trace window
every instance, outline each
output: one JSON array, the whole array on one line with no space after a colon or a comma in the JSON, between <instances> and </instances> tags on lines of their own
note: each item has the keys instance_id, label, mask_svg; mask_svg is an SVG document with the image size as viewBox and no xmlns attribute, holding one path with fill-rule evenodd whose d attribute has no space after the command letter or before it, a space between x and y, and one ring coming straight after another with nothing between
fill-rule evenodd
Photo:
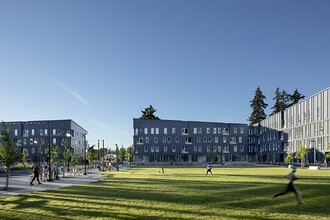
<instances>
[{"instance_id":1,"label":"window","mask_svg":"<svg viewBox=\"0 0 330 220\"><path fill-rule=\"evenodd\" d=\"M148 128L144 128L144 134L148 134Z\"/></svg>"},{"instance_id":2,"label":"window","mask_svg":"<svg viewBox=\"0 0 330 220\"><path fill-rule=\"evenodd\" d=\"M224 146L223 151L223 153L229 153L230 148L228 147L230 146Z\"/></svg>"},{"instance_id":3,"label":"window","mask_svg":"<svg viewBox=\"0 0 330 220\"><path fill-rule=\"evenodd\" d=\"M164 128L164 134L167 134L167 128Z\"/></svg>"},{"instance_id":4,"label":"window","mask_svg":"<svg viewBox=\"0 0 330 220\"><path fill-rule=\"evenodd\" d=\"M145 137L145 142L148 143L149 143L149 137Z\"/></svg>"},{"instance_id":5,"label":"window","mask_svg":"<svg viewBox=\"0 0 330 220\"><path fill-rule=\"evenodd\" d=\"M218 134L221 134L221 127L218 127Z\"/></svg>"},{"instance_id":6,"label":"window","mask_svg":"<svg viewBox=\"0 0 330 220\"><path fill-rule=\"evenodd\" d=\"M31 131L31 135L34 136L35 134L35 130L33 128Z\"/></svg>"},{"instance_id":7,"label":"window","mask_svg":"<svg viewBox=\"0 0 330 220\"><path fill-rule=\"evenodd\" d=\"M167 146L164 146L164 152L167 152L168 149Z\"/></svg>"},{"instance_id":8,"label":"window","mask_svg":"<svg viewBox=\"0 0 330 220\"><path fill-rule=\"evenodd\" d=\"M198 152L202 152L202 146L198 146Z\"/></svg>"},{"instance_id":9,"label":"window","mask_svg":"<svg viewBox=\"0 0 330 220\"><path fill-rule=\"evenodd\" d=\"M206 133L209 134L210 134L210 128L208 128L210 127L206 128Z\"/></svg>"},{"instance_id":10,"label":"window","mask_svg":"<svg viewBox=\"0 0 330 220\"><path fill-rule=\"evenodd\" d=\"M234 127L233 130L234 134L237 134L237 127Z\"/></svg>"},{"instance_id":11,"label":"window","mask_svg":"<svg viewBox=\"0 0 330 220\"><path fill-rule=\"evenodd\" d=\"M31 153L34 154L36 153L34 146L32 149L31 147Z\"/></svg>"},{"instance_id":12,"label":"window","mask_svg":"<svg viewBox=\"0 0 330 220\"><path fill-rule=\"evenodd\" d=\"M196 146L194 146L193 149L194 152L197 152L198 151L198 147Z\"/></svg>"},{"instance_id":13,"label":"window","mask_svg":"<svg viewBox=\"0 0 330 220\"><path fill-rule=\"evenodd\" d=\"M154 137L154 143L158 143L158 137Z\"/></svg>"},{"instance_id":14,"label":"window","mask_svg":"<svg viewBox=\"0 0 330 220\"><path fill-rule=\"evenodd\" d=\"M214 137L214 142L217 143L218 143L218 137Z\"/></svg>"},{"instance_id":15,"label":"window","mask_svg":"<svg viewBox=\"0 0 330 220\"><path fill-rule=\"evenodd\" d=\"M203 142L206 143L207 143L207 137L204 136L203 138Z\"/></svg>"},{"instance_id":16,"label":"window","mask_svg":"<svg viewBox=\"0 0 330 220\"><path fill-rule=\"evenodd\" d=\"M239 137L238 142L241 143L242 143L242 137Z\"/></svg>"},{"instance_id":17,"label":"window","mask_svg":"<svg viewBox=\"0 0 330 220\"><path fill-rule=\"evenodd\" d=\"M51 134L56 135L56 129L53 129L53 133Z\"/></svg>"},{"instance_id":18,"label":"window","mask_svg":"<svg viewBox=\"0 0 330 220\"><path fill-rule=\"evenodd\" d=\"M154 128L151 128L151 134L154 134Z\"/></svg>"},{"instance_id":19,"label":"window","mask_svg":"<svg viewBox=\"0 0 330 220\"><path fill-rule=\"evenodd\" d=\"M221 152L221 146L218 146L218 152Z\"/></svg>"},{"instance_id":20,"label":"window","mask_svg":"<svg viewBox=\"0 0 330 220\"><path fill-rule=\"evenodd\" d=\"M217 128L214 127L213 130L213 134L216 134L217 132Z\"/></svg>"},{"instance_id":21,"label":"window","mask_svg":"<svg viewBox=\"0 0 330 220\"><path fill-rule=\"evenodd\" d=\"M145 153L148 152L148 146L144 146L144 151Z\"/></svg>"},{"instance_id":22,"label":"window","mask_svg":"<svg viewBox=\"0 0 330 220\"><path fill-rule=\"evenodd\" d=\"M172 146L172 152L176 152L176 146Z\"/></svg>"},{"instance_id":23,"label":"window","mask_svg":"<svg viewBox=\"0 0 330 220\"><path fill-rule=\"evenodd\" d=\"M162 139L162 143L166 143L166 137L163 137Z\"/></svg>"},{"instance_id":24,"label":"window","mask_svg":"<svg viewBox=\"0 0 330 220\"><path fill-rule=\"evenodd\" d=\"M235 144L234 148L234 152L237 152L237 146Z\"/></svg>"},{"instance_id":25,"label":"window","mask_svg":"<svg viewBox=\"0 0 330 220\"><path fill-rule=\"evenodd\" d=\"M137 144L143 144L144 142L144 141L143 137L139 137Z\"/></svg>"},{"instance_id":26,"label":"window","mask_svg":"<svg viewBox=\"0 0 330 220\"><path fill-rule=\"evenodd\" d=\"M39 131L39 135L42 136L43 136L43 129L40 129Z\"/></svg>"},{"instance_id":27,"label":"window","mask_svg":"<svg viewBox=\"0 0 330 220\"><path fill-rule=\"evenodd\" d=\"M30 145L33 145L34 143L34 142L33 138L30 138Z\"/></svg>"},{"instance_id":28,"label":"window","mask_svg":"<svg viewBox=\"0 0 330 220\"><path fill-rule=\"evenodd\" d=\"M24 129L23 132L23 137L28 137L29 135L29 130L28 129Z\"/></svg>"},{"instance_id":29,"label":"window","mask_svg":"<svg viewBox=\"0 0 330 220\"><path fill-rule=\"evenodd\" d=\"M212 141L212 137L208 137L208 142L211 143Z\"/></svg>"},{"instance_id":30,"label":"window","mask_svg":"<svg viewBox=\"0 0 330 220\"><path fill-rule=\"evenodd\" d=\"M244 127L240 127L240 134L244 134Z\"/></svg>"},{"instance_id":31,"label":"window","mask_svg":"<svg viewBox=\"0 0 330 220\"><path fill-rule=\"evenodd\" d=\"M151 146L150 150L151 148L151 150L149 151L154 152L154 146Z\"/></svg>"},{"instance_id":32,"label":"window","mask_svg":"<svg viewBox=\"0 0 330 220\"><path fill-rule=\"evenodd\" d=\"M211 149L209 145L206 147L206 151L209 152L211 151Z\"/></svg>"},{"instance_id":33,"label":"window","mask_svg":"<svg viewBox=\"0 0 330 220\"><path fill-rule=\"evenodd\" d=\"M179 137L176 137L175 140L176 143L179 143Z\"/></svg>"},{"instance_id":34,"label":"window","mask_svg":"<svg viewBox=\"0 0 330 220\"><path fill-rule=\"evenodd\" d=\"M213 152L217 152L217 146L215 144L213 147Z\"/></svg>"},{"instance_id":35,"label":"window","mask_svg":"<svg viewBox=\"0 0 330 220\"><path fill-rule=\"evenodd\" d=\"M159 128L156 128L156 132L154 133L159 134Z\"/></svg>"},{"instance_id":36,"label":"window","mask_svg":"<svg viewBox=\"0 0 330 220\"><path fill-rule=\"evenodd\" d=\"M195 128L197 127L193 128L193 134L197 134L197 128Z\"/></svg>"},{"instance_id":37,"label":"window","mask_svg":"<svg viewBox=\"0 0 330 220\"><path fill-rule=\"evenodd\" d=\"M197 139L197 143L200 143L201 141L201 137L198 136Z\"/></svg>"},{"instance_id":38,"label":"window","mask_svg":"<svg viewBox=\"0 0 330 220\"><path fill-rule=\"evenodd\" d=\"M223 143L226 143L227 141L227 137L223 137Z\"/></svg>"},{"instance_id":39,"label":"window","mask_svg":"<svg viewBox=\"0 0 330 220\"><path fill-rule=\"evenodd\" d=\"M134 130L134 134L137 135L138 135L138 128L135 128ZM46 130L48 129L45 129L45 136L46 134Z\"/></svg>"},{"instance_id":40,"label":"window","mask_svg":"<svg viewBox=\"0 0 330 220\"><path fill-rule=\"evenodd\" d=\"M198 129L198 134L201 134L202 132L202 128L200 126Z\"/></svg>"},{"instance_id":41,"label":"window","mask_svg":"<svg viewBox=\"0 0 330 220\"><path fill-rule=\"evenodd\" d=\"M172 128L172 134L175 134L176 132L176 128Z\"/></svg>"},{"instance_id":42,"label":"window","mask_svg":"<svg viewBox=\"0 0 330 220\"><path fill-rule=\"evenodd\" d=\"M182 128L182 135L187 135L188 133L188 128Z\"/></svg>"},{"instance_id":43,"label":"window","mask_svg":"<svg viewBox=\"0 0 330 220\"><path fill-rule=\"evenodd\" d=\"M18 130L16 128L15 130L14 133L15 131L15 136L18 136Z\"/></svg>"},{"instance_id":44,"label":"window","mask_svg":"<svg viewBox=\"0 0 330 220\"><path fill-rule=\"evenodd\" d=\"M171 143L171 137L167 137L167 143Z\"/></svg>"},{"instance_id":45,"label":"window","mask_svg":"<svg viewBox=\"0 0 330 220\"><path fill-rule=\"evenodd\" d=\"M56 138L53 138L53 144L56 145Z\"/></svg>"},{"instance_id":46,"label":"window","mask_svg":"<svg viewBox=\"0 0 330 220\"><path fill-rule=\"evenodd\" d=\"M223 135L229 135L229 129L227 128L223 128Z\"/></svg>"},{"instance_id":47,"label":"window","mask_svg":"<svg viewBox=\"0 0 330 220\"><path fill-rule=\"evenodd\" d=\"M185 140L186 145L187 144L191 144L192 142L192 137L186 137Z\"/></svg>"},{"instance_id":48,"label":"window","mask_svg":"<svg viewBox=\"0 0 330 220\"><path fill-rule=\"evenodd\" d=\"M231 144L235 144L236 142L236 137L230 137L230 142Z\"/></svg>"},{"instance_id":49,"label":"window","mask_svg":"<svg viewBox=\"0 0 330 220\"><path fill-rule=\"evenodd\" d=\"M156 152L159 152L159 146L156 146L155 149Z\"/></svg>"}]
</instances>

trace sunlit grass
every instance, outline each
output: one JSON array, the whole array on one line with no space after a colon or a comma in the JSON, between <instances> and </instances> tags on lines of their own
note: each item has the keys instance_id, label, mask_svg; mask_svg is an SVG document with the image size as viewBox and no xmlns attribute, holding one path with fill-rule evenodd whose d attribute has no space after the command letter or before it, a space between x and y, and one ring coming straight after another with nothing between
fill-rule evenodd
<instances>
[{"instance_id":1,"label":"sunlit grass","mask_svg":"<svg viewBox=\"0 0 330 220\"><path fill-rule=\"evenodd\" d=\"M165 174L159 173L160 168L141 166L125 171L107 172L108 178L99 182L16 196L12 197L0 198L0 219L146 219L329 219L330 211L329 204L330 182L330 170L298 170L297 174L301 179L297 181L296 185L302 192L304 205L297 205L292 193L272 200L273 194L284 190L287 180L282 177L291 171L285 168L271 167L252 168L226 167L213 167L214 176L205 176L206 167L165 167Z\"/></svg>"}]
</instances>

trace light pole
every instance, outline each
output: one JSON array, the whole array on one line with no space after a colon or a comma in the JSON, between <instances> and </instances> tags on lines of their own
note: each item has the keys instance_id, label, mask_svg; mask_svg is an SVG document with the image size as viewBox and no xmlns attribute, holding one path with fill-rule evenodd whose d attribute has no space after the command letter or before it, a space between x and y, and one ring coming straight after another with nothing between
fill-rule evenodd
<instances>
[{"instance_id":1,"label":"light pole","mask_svg":"<svg viewBox=\"0 0 330 220\"><path fill-rule=\"evenodd\" d=\"M84 175L87 175L87 162L86 159L87 161L86 144L87 144L86 141L86 134L83 134L84 140Z\"/></svg>"},{"instance_id":2,"label":"light pole","mask_svg":"<svg viewBox=\"0 0 330 220\"><path fill-rule=\"evenodd\" d=\"M48 148L48 152L49 160L48 158L49 164L48 168L49 170L49 177L48 181L52 181L52 177L51 173L52 175L51 164L51 121L49 121L48 126L49 130L48 133L49 131L48 135L49 133L48 138L48 144L49 144Z\"/></svg>"}]
</instances>

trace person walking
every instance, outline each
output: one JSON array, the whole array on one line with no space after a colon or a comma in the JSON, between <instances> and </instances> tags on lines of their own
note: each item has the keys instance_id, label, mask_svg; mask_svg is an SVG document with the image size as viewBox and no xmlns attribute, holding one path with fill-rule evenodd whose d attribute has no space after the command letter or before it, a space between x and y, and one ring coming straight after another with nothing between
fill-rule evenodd
<instances>
[{"instance_id":1,"label":"person walking","mask_svg":"<svg viewBox=\"0 0 330 220\"><path fill-rule=\"evenodd\" d=\"M212 170L212 166L209 164L207 164L207 169L206 174L207 176L209 172L213 177L213 174L211 170Z\"/></svg>"},{"instance_id":2,"label":"person walking","mask_svg":"<svg viewBox=\"0 0 330 220\"><path fill-rule=\"evenodd\" d=\"M34 163L34 165L32 167L34 175L30 183L30 185L33 185L34 180L37 179L38 183L38 184L42 184L41 183L39 179L39 165L38 163Z\"/></svg>"},{"instance_id":3,"label":"person walking","mask_svg":"<svg viewBox=\"0 0 330 220\"><path fill-rule=\"evenodd\" d=\"M295 174L296 170L296 167L293 166L292 168L292 172L290 173L286 176L284 177L287 178L289 181L289 183L288 183L286 188L285 191L282 192L274 195L273 198L284 195L290 192L296 193L295 194L296 199L299 204L302 204L301 194L299 190L296 187L295 189L294 182L295 180L299 180L298 179Z\"/></svg>"}]
</instances>

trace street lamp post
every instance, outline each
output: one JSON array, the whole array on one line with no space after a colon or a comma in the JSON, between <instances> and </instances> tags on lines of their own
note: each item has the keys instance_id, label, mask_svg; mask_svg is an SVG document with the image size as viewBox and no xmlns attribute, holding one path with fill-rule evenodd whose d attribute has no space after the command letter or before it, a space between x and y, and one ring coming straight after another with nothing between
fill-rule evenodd
<instances>
[{"instance_id":1,"label":"street lamp post","mask_svg":"<svg viewBox=\"0 0 330 220\"><path fill-rule=\"evenodd\" d=\"M86 144L87 144L86 141L86 134L83 135L84 139L84 175L87 175L87 162L86 159L87 161Z\"/></svg>"},{"instance_id":2,"label":"street lamp post","mask_svg":"<svg viewBox=\"0 0 330 220\"><path fill-rule=\"evenodd\" d=\"M49 120L48 127L49 128L48 135L49 133L48 138L48 144L49 144L48 148L48 152L49 160L48 158L49 166L48 165L49 172L49 177L48 181L52 181L52 177L51 173L52 175L51 164L51 123Z\"/></svg>"}]
</instances>

